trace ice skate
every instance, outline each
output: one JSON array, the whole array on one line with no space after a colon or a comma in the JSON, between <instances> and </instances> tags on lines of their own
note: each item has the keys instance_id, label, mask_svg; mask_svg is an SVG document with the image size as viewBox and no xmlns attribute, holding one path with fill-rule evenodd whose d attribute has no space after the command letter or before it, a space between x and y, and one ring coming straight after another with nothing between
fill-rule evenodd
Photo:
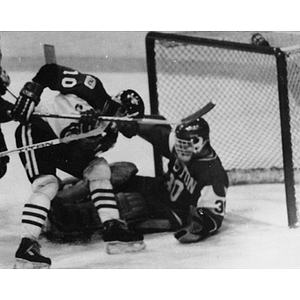
<instances>
[{"instance_id":1,"label":"ice skate","mask_svg":"<svg viewBox=\"0 0 300 300\"><path fill-rule=\"evenodd\" d=\"M109 220L104 223L103 239L106 243L106 252L109 254L115 254L126 253L137 252L145 249L146 245L143 241L143 235L130 230L126 224L119 220Z\"/></svg>"},{"instance_id":2,"label":"ice skate","mask_svg":"<svg viewBox=\"0 0 300 300\"><path fill-rule=\"evenodd\" d=\"M16 259L14 267L14 269L49 269L51 264L51 262L50 258L45 257L40 254L40 247L41 247L37 241L32 240L28 238L23 238L19 247L15 255Z\"/></svg>"}]
</instances>

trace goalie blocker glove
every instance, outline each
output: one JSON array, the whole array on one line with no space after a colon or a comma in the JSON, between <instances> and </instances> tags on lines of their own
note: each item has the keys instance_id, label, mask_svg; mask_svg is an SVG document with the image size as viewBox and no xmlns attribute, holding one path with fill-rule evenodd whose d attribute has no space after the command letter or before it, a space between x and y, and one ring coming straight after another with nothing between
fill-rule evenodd
<instances>
[{"instance_id":1,"label":"goalie blocker glove","mask_svg":"<svg viewBox=\"0 0 300 300\"><path fill-rule=\"evenodd\" d=\"M194 243L200 241L204 239L209 235L215 233L221 225L223 220L223 217L212 214L209 209L205 208L196 208L191 206L187 225L183 228L177 231L174 235L177 240L181 243Z\"/></svg>"},{"instance_id":2,"label":"goalie blocker glove","mask_svg":"<svg viewBox=\"0 0 300 300\"><path fill-rule=\"evenodd\" d=\"M35 108L39 103L40 101L40 97L43 91L43 87L39 84L34 82L27 82L24 86L20 92L20 95L17 100L12 111L12 118L15 120L19 121L23 124L29 123L28 122Z\"/></svg>"}]
</instances>

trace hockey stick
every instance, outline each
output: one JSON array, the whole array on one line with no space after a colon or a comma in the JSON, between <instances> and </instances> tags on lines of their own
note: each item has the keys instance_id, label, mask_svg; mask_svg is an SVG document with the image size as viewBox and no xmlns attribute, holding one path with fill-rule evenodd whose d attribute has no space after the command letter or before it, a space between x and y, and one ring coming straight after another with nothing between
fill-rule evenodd
<instances>
[{"instance_id":1,"label":"hockey stick","mask_svg":"<svg viewBox=\"0 0 300 300\"><path fill-rule=\"evenodd\" d=\"M196 112L189 116L185 118L178 120L164 120L148 118L149 117L143 118L120 117L108 116L99 116L99 120L108 121L131 122L136 122L140 124L168 125L185 124L186 124L191 122L204 115L214 108L215 104L212 102L210 102ZM80 115L72 115L62 114L64 115L54 114L34 112L33 114L34 116L50 118L54 118L73 119L79 120L81 117Z\"/></svg>"},{"instance_id":2,"label":"hockey stick","mask_svg":"<svg viewBox=\"0 0 300 300\"><path fill-rule=\"evenodd\" d=\"M55 49L53 45L45 44L43 45L44 51L44 55L46 63L47 64L55 63L56 65L56 60Z\"/></svg>"},{"instance_id":3,"label":"hockey stick","mask_svg":"<svg viewBox=\"0 0 300 300\"><path fill-rule=\"evenodd\" d=\"M109 123L105 122L99 127L93 130L86 133L83 133L75 135L68 136L63 138L59 138L38 143L21 147L15 149L9 150L2 152L0 152L0 157L6 156L15 153L20 153L28 151L56 145L63 143L69 143L69 142L78 140L98 135L102 134L105 129Z\"/></svg>"},{"instance_id":4,"label":"hockey stick","mask_svg":"<svg viewBox=\"0 0 300 300\"><path fill-rule=\"evenodd\" d=\"M71 136L63 138L59 138L30 145L25 146L21 147L11 150L0 152L0 157L1 157L15 153L19 153L27 151L34 150L55 145L63 143L67 143L73 141L82 139L101 134L105 129L110 122L105 122L99 127L89 132ZM185 124L193 121L209 112L213 107L214 109L215 103L210 102L196 112L189 116L176 122L175 124L181 124L181 123ZM170 124L170 122L165 120L161 120L151 119L153 123L151 124L166 124ZM136 121L136 119L127 118L126 121ZM111 120L115 117L106 117ZM147 119L140 119L145 121L146 125ZM162 123L162 121L166 121L164 122Z\"/></svg>"},{"instance_id":5,"label":"hockey stick","mask_svg":"<svg viewBox=\"0 0 300 300\"><path fill-rule=\"evenodd\" d=\"M43 46L44 51L44 55L46 64L56 63L56 58L55 49L53 45L45 44ZM8 93L10 93L15 99L19 98L7 87L6 89Z\"/></svg>"},{"instance_id":6,"label":"hockey stick","mask_svg":"<svg viewBox=\"0 0 300 300\"><path fill-rule=\"evenodd\" d=\"M128 117L124 117L104 116L100 116L99 115L98 120L108 121L129 122L136 122L142 124L177 124L181 122L177 120L171 121L147 118L136 118L136 119ZM48 118L52 118L69 119L79 120L81 117L80 115L70 115L64 114L60 115L58 114L40 113L36 112L32 114L35 116Z\"/></svg>"}]
</instances>

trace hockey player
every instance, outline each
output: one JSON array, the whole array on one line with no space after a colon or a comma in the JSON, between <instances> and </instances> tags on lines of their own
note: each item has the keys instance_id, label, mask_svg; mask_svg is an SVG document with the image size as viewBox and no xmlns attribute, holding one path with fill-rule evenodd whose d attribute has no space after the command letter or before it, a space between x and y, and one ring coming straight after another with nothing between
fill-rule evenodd
<instances>
[{"instance_id":1,"label":"hockey player","mask_svg":"<svg viewBox=\"0 0 300 300\"><path fill-rule=\"evenodd\" d=\"M2 57L1 48L0 50L0 103L0 123L3 123L11 121L12 119L8 112L12 109L13 104L3 99L2 96L5 95L5 94L10 83L10 78L6 72L1 66L1 61ZM7 170L7 165L9 161L9 157L5 156L0 158L0 178L2 178L5 174ZM0 152L6 151L7 149L6 142L0 126Z\"/></svg>"},{"instance_id":2,"label":"hockey player","mask_svg":"<svg viewBox=\"0 0 300 300\"><path fill-rule=\"evenodd\" d=\"M95 76L81 73L75 70L55 64L48 64L43 66L32 80L24 85L12 111L12 117L22 123L16 130L16 142L19 147L35 143L87 132L101 126L104 130L102 134L73 142L28 151L20 154L20 157L32 186L32 193L24 207L22 217L22 238L21 243L16 253L16 268L50 268L51 260L40 253L38 239L47 217L51 201L55 196L59 188L60 181L56 174L56 170L59 169L77 178L82 178L87 182L91 195L91 199L97 209L100 219L104 226L103 238L107 245L107 253L113 253L114 247L118 247L125 252L138 251L145 248L142 235L130 230L125 222L121 221L110 181L111 175L110 169L98 155L106 151L113 146L117 138L118 130L126 136L131 137L130 133L123 130L114 123L104 122L98 122L99 115L143 117L144 111L144 105L140 96L133 90L122 91L113 99L107 94L100 80ZM32 115L33 110L59 114L64 113L81 115L80 120L40 118ZM39 105L41 94L46 87L59 92L51 101Z\"/></svg>"},{"instance_id":3,"label":"hockey player","mask_svg":"<svg viewBox=\"0 0 300 300\"><path fill-rule=\"evenodd\" d=\"M209 136L209 125L203 118L199 118L188 124L176 126L176 130L171 130L171 126L161 125L152 125L140 124L134 127L139 135L151 143L161 155L169 159L168 170L163 176L155 178L151 177L133 176L128 180L115 188L117 198L122 218L124 218L130 226L143 232L175 231L175 238L181 243L191 243L200 241L214 233L221 227L225 213L226 195L228 187L228 178L220 160L210 143ZM63 223L65 221L52 210L53 222ZM78 191L73 188L73 198L78 198ZM68 199L72 199L72 186L68 194ZM89 197L82 192L79 197ZM61 205L64 201L62 196Z\"/></svg>"}]
</instances>

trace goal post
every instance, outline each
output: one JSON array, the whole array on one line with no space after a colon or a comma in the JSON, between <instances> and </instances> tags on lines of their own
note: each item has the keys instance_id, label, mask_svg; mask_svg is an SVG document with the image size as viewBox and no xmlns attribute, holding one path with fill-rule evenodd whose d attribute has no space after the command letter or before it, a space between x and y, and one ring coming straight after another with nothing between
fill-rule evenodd
<instances>
[{"instance_id":1,"label":"goal post","mask_svg":"<svg viewBox=\"0 0 300 300\"><path fill-rule=\"evenodd\" d=\"M230 184L265 183L284 183L285 187L288 221L289 227L296 227L299 219L297 208L297 203L300 199L298 192L300 161L300 53L288 49L217 40L179 34L155 32L149 32L146 37L146 51L151 113L164 115L167 119L180 118L190 114L209 101L216 103L215 109L204 117L210 125L211 131L211 143L218 153L229 176ZM154 156L156 175L161 174L165 167L165 163L154 148Z\"/></svg>"}]
</instances>

